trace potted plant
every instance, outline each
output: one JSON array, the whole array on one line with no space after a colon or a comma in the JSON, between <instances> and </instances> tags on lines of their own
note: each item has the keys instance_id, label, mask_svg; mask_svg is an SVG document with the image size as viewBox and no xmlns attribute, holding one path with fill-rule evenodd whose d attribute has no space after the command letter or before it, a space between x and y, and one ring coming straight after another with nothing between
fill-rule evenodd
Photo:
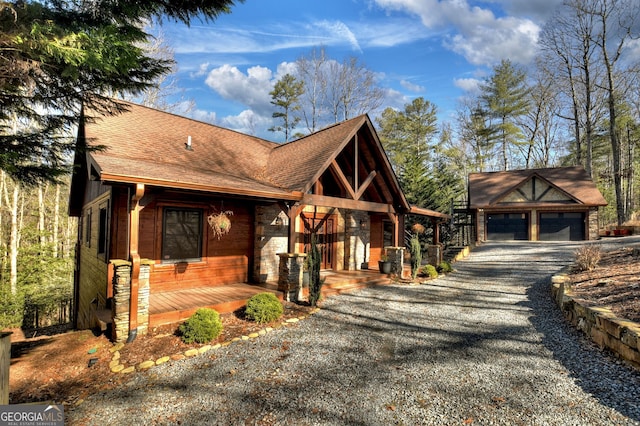
<instances>
[{"instance_id":1,"label":"potted plant","mask_svg":"<svg viewBox=\"0 0 640 426\"><path fill-rule=\"evenodd\" d=\"M391 263L388 259L388 257L385 252L385 254L383 254L378 262L380 272L384 274L390 274L391 272Z\"/></svg>"}]
</instances>

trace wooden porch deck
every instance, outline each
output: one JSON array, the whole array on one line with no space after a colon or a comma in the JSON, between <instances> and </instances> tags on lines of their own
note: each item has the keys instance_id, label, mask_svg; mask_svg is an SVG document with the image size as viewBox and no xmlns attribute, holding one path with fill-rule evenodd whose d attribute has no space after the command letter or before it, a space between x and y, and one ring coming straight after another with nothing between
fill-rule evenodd
<instances>
[{"instance_id":1,"label":"wooden porch deck","mask_svg":"<svg viewBox=\"0 0 640 426\"><path fill-rule=\"evenodd\" d=\"M238 283L223 286L194 288L157 293L151 293L149 301L149 326L151 327L183 321L190 317L198 308L205 307L214 309L221 313L232 312L244 306L249 298L256 294L270 290L282 300L282 294L277 290L277 283L267 283L263 285L257 285ZM359 271L324 271L321 275L325 280L322 290L323 297L327 297L344 292L375 285L382 285L391 283L389 276L380 274L377 270L363 270ZM303 289L303 297L308 296L308 289Z\"/></svg>"}]
</instances>

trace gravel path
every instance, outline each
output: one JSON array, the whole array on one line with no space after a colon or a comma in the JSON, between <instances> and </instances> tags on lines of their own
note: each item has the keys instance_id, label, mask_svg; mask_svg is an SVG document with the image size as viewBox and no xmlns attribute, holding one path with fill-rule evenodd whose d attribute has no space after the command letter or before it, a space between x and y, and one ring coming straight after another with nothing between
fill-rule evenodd
<instances>
[{"instance_id":1,"label":"gravel path","mask_svg":"<svg viewBox=\"0 0 640 426\"><path fill-rule=\"evenodd\" d=\"M474 250L469 258L455 264L456 272L419 286L395 285L371 288L326 299L322 311L294 325L193 358L155 367L147 372L134 374L129 382L115 390L94 395L68 412L66 424L125 425L175 424L190 425L449 425L640 425L640 374L601 352L565 323L551 299L549 277L571 261L575 247L567 244L508 243L488 244Z\"/></svg>"}]
</instances>

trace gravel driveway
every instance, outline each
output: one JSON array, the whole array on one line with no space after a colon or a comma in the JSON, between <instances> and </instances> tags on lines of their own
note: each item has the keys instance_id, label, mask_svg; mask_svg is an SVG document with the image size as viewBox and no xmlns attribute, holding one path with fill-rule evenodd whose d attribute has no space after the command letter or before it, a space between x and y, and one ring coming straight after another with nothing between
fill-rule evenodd
<instances>
[{"instance_id":1,"label":"gravel driveway","mask_svg":"<svg viewBox=\"0 0 640 426\"><path fill-rule=\"evenodd\" d=\"M583 425L640 424L640 374L603 353L563 321L550 296L549 276L572 261L575 245L556 243L490 243L476 249L467 259L454 264L456 272L419 286L395 285L375 287L326 299L320 312L300 323L193 358L159 366L144 373L135 373L129 382L115 390L94 395L67 413L67 424L126 425L174 424L261 425Z\"/></svg>"}]
</instances>

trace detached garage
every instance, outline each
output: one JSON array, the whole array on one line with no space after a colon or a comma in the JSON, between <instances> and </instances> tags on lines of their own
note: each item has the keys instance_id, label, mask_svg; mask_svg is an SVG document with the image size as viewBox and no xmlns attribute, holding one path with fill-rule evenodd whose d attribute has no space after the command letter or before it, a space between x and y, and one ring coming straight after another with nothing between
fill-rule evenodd
<instances>
[{"instance_id":1,"label":"detached garage","mask_svg":"<svg viewBox=\"0 0 640 426\"><path fill-rule=\"evenodd\" d=\"M469 175L469 207L474 213L477 226L477 241L506 240L574 241L598 239L598 207L607 205L606 201L584 169L578 166L557 168L518 170L501 172L473 173Z\"/></svg>"}]
</instances>

